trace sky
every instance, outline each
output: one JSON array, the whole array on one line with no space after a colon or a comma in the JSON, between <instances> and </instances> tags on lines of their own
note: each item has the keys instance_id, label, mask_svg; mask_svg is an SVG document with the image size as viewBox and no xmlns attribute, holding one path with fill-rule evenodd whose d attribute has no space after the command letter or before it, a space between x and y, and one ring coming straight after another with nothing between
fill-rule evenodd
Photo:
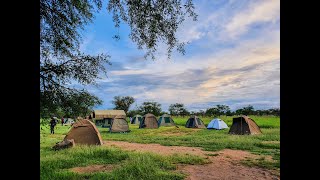
<instances>
[{"instance_id":1,"label":"sky","mask_svg":"<svg viewBox=\"0 0 320 180\"><path fill-rule=\"evenodd\" d=\"M145 50L138 50L137 46L129 38L130 28L125 24L121 24L119 28L115 28L111 16L104 7L99 13L95 14L95 20L87 26L82 33L83 39L80 50L91 55L103 53L111 56L110 61L112 65L106 64L107 76L102 75L97 81L99 86L86 86L87 90L103 100L103 104L94 109L111 109L115 106L111 102L114 96L133 96L136 101L130 109L138 107L145 101L155 101L161 104L163 111L167 111L170 104L177 103L183 103L189 111L205 110L218 104L228 105L232 111L251 104L256 109L280 108L280 0L202 0L198 1L194 0L198 21L187 18L177 31L177 37L182 42L188 42L185 55L174 52L170 60L166 58L166 44L159 44L156 60L144 59ZM112 38L116 34L120 34L120 41Z\"/></svg>"}]
</instances>

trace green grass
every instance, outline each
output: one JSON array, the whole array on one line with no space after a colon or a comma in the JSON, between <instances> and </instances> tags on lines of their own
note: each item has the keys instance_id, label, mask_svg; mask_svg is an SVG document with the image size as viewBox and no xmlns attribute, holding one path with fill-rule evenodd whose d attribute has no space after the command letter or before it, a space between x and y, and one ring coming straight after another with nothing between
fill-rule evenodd
<instances>
[{"instance_id":1,"label":"green grass","mask_svg":"<svg viewBox=\"0 0 320 180\"><path fill-rule=\"evenodd\" d=\"M42 127L43 130L40 130L40 178L43 179L120 179L154 179L158 180L163 179L183 179L185 175L175 172L176 164L203 164L207 161L203 158L190 155L183 155L177 154L170 156L162 156L150 153L141 153L125 151L118 148L98 146L85 146L77 145L73 148L57 151L53 151L51 148L55 143L61 141L66 133L70 128L66 126L59 126L58 124L54 135L49 134L49 129ZM98 165L103 164L118 164L117 168L110 172L103 172L79 174L69 170L69 168L86 166L96 164Z\"/></svg>"},{"instance_id":2,"label":"green grass","mask_svg":"<svg viewBox=\"0 0 320 180\"><path fill-rule=\"evenodd\" d=\"M200 147L208 151L216 151L228 148L229 149L234 149L250 151L255 154L264 155L271 155L276 162L275 166L279 166L280 162L280 143L266 143L264 142L273 141L280 142L280 118L272 116L250 116L258 125L260 127L263 134L259 135L228 135L228 129L222 130L209 130L205 129L197 130L184 127L188 117L183 118L181 117L174 117L174 121L180 128L172 127L161 127L157 129L139 129L137 125L130 124L131 133L121 134L114 134L108 133L108 128L99 128L99 129L104 140L110 140L123 141L141 143L156 143L167 146L185 146ZM224 120L229 127L232 125L232 117L222 116L220 118ZM212 118L207 117L203 118L200 117L207 127Z\"/></svg>"},{"instance_id":3,"label":"green grass","mask_svg":"<svg viewBox=\"0 0 320 180\"><path fill-rule=\"evenodd\" d=\"M183 179L184 175L178 173L173 171L176 163L193 164L201 164L206 163L205 159L194 156L188 156L176 155L165 157L149 153L138 153L123 151L117 148L76 146L75 148L59 151L52 151L51 148L55 143L61 141L66 133L70 130L70 126L62 126L58 124L54 135L50 135L50 129L42 127L40 133L41 179L139 179ZM205 129L197 130L184 127L188 117L183 118L174 117L174 120L179 127L161 127L158 129L139 129L137 125L130 125L131 132L127 133L109 133L107 128L98 128L102 136L103 140L111 140L141 143L156 143L167 146L185 146L200 147L208 151L215 151L225 149L234 149L250 151L255 154L266 155L272 155L274 162L264 160L248 161L242 162L247 165L263 167L270 169L279 169L280 165L280 121L279 117L267 116L261 117L251 116L259 126L263 134L259 135L229 135L227 130L209 130ZM122 165L111 172L87 174L79 174L68 171L69 168L80 166L92 165L93 164L118 164ZM232 117L221 117L230 128L232 122ZM212 118L201 118L204 122L206 126ZM208 152L208 154L215 154Z\"/></svg>"}]
</instances>

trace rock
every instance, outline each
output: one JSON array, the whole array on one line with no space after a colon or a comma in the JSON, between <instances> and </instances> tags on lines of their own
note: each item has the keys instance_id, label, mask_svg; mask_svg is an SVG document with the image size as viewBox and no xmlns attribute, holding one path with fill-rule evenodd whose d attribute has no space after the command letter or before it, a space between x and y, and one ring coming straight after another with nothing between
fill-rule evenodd
<instances>
[{"instance_id":1,"label":"rock","mask_svg":"<svg viewBox=\"0 0 320 180\"><path fill-rule=\"evenodd\" d=\"M61 142L56 143L56 145L52 147L54 150L59 150L67 148L74 147L75 145L74 139L68 139L64 140Z\"/></svg>"}]
</instances>

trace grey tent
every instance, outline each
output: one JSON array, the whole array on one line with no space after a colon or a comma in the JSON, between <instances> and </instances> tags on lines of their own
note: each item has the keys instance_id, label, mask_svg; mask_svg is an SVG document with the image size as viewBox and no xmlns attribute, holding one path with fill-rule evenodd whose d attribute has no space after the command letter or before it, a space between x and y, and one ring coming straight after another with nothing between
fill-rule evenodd
<instances>
[{"instance_id":1,"label":"grey tent","mask_svg":"<svg viewBox=\"0 0 320 180\"><path fill-rule=\"evenodd\" d=\"M185 127L188 128L206 128L203 122L199 117L192 115L187 121Z\"/></svg>"},{"instance_id":2,"label":"grey tent","mask_svg":"<svg viewBox=\"0 0 320 180\"><path fill-rule=\"evenodd\" d=\"M162 126L176 126L176 125L170 115L166 114L163 115L158 119L158 123L159 127Z\"/></svg>"},{"instance_id":3,"label":"grey tent","mask_svg":"<svg viewBox=\"0 0 320 180\"><path fill-rule=\"evenodd\" d=\"M112 121L110 128L110 132L128 132L130 131L129 128L128 122L126 120L126 116L120 115L119 115L115 117Z\"/></svg>"},{"instance_id":4,"label":"grey tent","mask_svg":"<svg viewBox=\"0 0 320 180\"><path fill-rule=\"evenodd\" d=\"M132 119L131 124L138 124L139 126L140 122L141 120L142 122L143 116L139 115L135 115Z\"/></svg>"},{"instance_id":5,"label":"grey tent","mask_svg":"<svg viewBox=\"0 0 320 180\"><path fill-rule=\"evenodd\" d=\"M229 134L248 135L260 134L262 133L260 129L257 124L256 124L254 120L247 116L243 116L239 117L233 118L233 123L229 131Z\"/></svg>"},{"instance_id":6,"label":"grey tent","mask_svg":"<svg viewBox=\"0 0 320 180\"><path fill-rule=\"evenodd\" d=\"M149 113L145 115L144 116L141 122L140 123L139 128L157 128L159 127L158 124L157 118L152 114Z\"/></svg>"}]
</instances>

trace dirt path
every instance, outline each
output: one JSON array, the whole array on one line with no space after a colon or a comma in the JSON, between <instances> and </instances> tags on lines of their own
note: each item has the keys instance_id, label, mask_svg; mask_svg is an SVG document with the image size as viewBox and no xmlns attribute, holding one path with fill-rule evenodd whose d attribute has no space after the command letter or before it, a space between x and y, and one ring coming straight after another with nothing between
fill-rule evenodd
<instances>
[{"instance_id":1,"label":"dirt path","mask_svg":"<svg viewBox=\"0 0 320 180\"><path fill-rule=\"evenodd\" d=\"M120 141L104 141L104 146L114 146L119 147L125 150L143 152L150 152L157 153L163 155L170 155L178 153L181 154L186 154L195 155L207 158L212 162L207 164L201 165L178 165L178 171L182 172L188 175L187 180L242 180L261 179L266 180L270 180L281 179L276 175L270 170L264 169L256 167L250 167L242 165L239 161L249 158L256 159L262 156L255 155L245 151L237 150L233 150L227 149L215 152L205 151L200 148L195 147L173 146L163 146L159 144L146 144L132 143ZM271 157L266 157L266 159L271 159Z\"/></svg>"}]
</instances>

